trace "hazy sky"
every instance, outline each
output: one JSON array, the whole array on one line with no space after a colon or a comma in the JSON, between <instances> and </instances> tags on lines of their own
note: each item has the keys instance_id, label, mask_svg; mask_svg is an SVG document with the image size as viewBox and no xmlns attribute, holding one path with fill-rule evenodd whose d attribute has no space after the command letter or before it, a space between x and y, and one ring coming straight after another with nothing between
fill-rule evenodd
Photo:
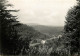
<instances>
[{"instance_id":1,"label":"hazy sky","mask_svg":"<svg viewBox=\"0 0 80 56\"><path fill-rule=\"evenodd\" d=\"M11 3L15 6L13 7L20 10L17 14L19 18L18 20L23 23L35 23L44 25L59 26L63 26L64 24L66 14L69 9L76 4L76 0L9 0L10 2Z\"/></svg>"}]
</instances>

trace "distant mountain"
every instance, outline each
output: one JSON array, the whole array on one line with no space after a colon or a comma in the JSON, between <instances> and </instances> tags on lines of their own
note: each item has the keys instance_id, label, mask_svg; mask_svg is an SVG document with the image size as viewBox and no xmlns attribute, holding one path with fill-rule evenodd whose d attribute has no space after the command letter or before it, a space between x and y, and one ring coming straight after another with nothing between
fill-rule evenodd
<instances>
[{"instance_id":1,"label":"distant mountain","mask_svg":"<svg viewBox=\"0 0 80 56\"><path fill-rule=\"evenodd\" d=\"M40 24L35 23L27 23L27 25L32 26L36 26Z\"/></svg>"},{"instance_id":2,"label":"distant mountain","mask_svg":"<svg viewBox=\"0 0 80 56\"><path fill-rule=\"evenodd\" d=\"M44 34L52 36L55 35L56 36L62 34L63 31L63 27L61 26L47 26L35 24L29 24L31 25L27 24L30 26L31 26L36 30Z\"/></svg>"}]
</instances>

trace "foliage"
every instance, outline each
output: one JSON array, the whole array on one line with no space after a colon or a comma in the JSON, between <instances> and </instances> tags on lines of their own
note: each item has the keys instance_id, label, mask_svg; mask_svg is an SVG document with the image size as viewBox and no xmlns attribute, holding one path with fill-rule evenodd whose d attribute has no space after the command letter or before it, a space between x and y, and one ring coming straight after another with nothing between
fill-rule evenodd
<instances>
[{"instance_id":1,"label":"foliage","mask_svg":"<svg viewBox=\"0 0 80 56\"><path fill-rule=\"evenodd\" d=\"M15 27L19 25L18 22L17 20L16 22L16 16L14 16L9 12L17 12L17 10L8 10L7 7L12 6L6 2L9 2L5 0L0 0L0 33L1 31L0 35L0 39L1 43L0 41L1 49L0 47L1 51L1 54L6 54L4 55L9 54L10 55L14 54L15 55L16 53L17 55L20 50L18 50L19 48L18 43L20 42L18 41L19 35L18 35L16 30ZM15 24L14 25L14 23L15 23Z\"/></svg>"},{"instance_id":2,"label":"foliage","mask_svg":"<svg viewBox=\"0 0 80 56\"><path fill-rule=\"evenodd\" d=\"M78 4L69 10L67 15L66 18L66 23L64 29L64 37L65 35L67 42L66 40L67 44L66 42L67 46L66 44L67 47L70 46L69 49L70 49L70 53L73 54L77 52L80 52L80 3L79 5L80 2L78 2Z\"/></svg>"},{"instance_id":3,"label":"foliage","mask_svg":"<svg viewBox=\"0 0 80 56\"><path fill-rule=\"evenodd\" d=\"M23 51L24 53L26 48L28 51L29 47L29 43L31 39L30 38L34 35L31 35L35 32L34 31L30 26L29 28L26 24L25 27L23 24L19 23L20 22L16 20L17 18L17 17L12 15L11 12L17 12L17 10L10 10L6 9L10 6L13 6L7 3L9 1L4 0L0 0L0 54L9 55L17 55L22 53L23 54L24 54ZM25 30L26 28L26 32Z\"/></svg>"}]
</instances>

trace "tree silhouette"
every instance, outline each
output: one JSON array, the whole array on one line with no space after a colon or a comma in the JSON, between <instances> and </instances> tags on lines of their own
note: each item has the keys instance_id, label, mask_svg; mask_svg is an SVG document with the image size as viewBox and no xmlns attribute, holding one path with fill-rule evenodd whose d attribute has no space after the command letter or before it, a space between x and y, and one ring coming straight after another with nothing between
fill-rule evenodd
<instances>
[{"instance_id":1,"label":"tree silhouette","mask_svg":"<svg viewBox=\"0 0 80 56\"><path fill-rule=\"evenodd\" d=\"M78 0L78 4L69 10L67 15L66 18L66 23L64 29L64 34L66 37L67 43L68 48L69 47L71 55L72 54L79 52L78 53L80 52L80 1Z\"/></svg>"},{"instance_id":2,"label":"tree silhouette","mask_svg":"<svg viewBox=\"0 0 80 56\"><path fill-rule=\"evenodd\" d=\"M0 42L1 40L0 44L1 54L10 55L16 55L19 48L18 43L19 45L19 39L18 41L19 36L15 28L15 27L21 25L17 22L19 21L16 21L16 16L14 16L9 12L17 12L17 10L8 10L7 7L12 6L6 2L9 2L6 0L0 0Z\"/></svg>"}]
</instances>

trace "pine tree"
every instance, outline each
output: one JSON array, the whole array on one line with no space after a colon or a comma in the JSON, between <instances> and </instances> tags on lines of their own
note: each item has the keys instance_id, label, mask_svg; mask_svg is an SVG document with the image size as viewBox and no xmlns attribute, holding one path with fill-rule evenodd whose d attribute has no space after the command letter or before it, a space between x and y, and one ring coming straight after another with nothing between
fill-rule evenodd
<instances>
[{"instance_id":1,"label":"pine tree","mask_svg":"<svg viewBox=\"0 0 80 56\"><path fill-rule=\"evenodd\" d=\"M18 54L19 50L20 52L19 46L20 45L18 45L20 41L18 40L19 38L18 32L16 31L15 27L19 25L18 22L17 20L16 22L16 16L14 16L9 12L17 12L17 10L8 10L7 7L12 5L6 3L9 1L5 0L0 0L0 44L1 54L10 55L14 55Z\"/></svg>"},{"instance_id":2,"label":"pine tree","mask_svg":"<svg viewBox=\"0 0 80 56\"><path fill-rule=\"evenodd\" d=\"M80 52L80 1L78 0L78 4L69 10L67 15L66 18L66 23L64 29L64 34L68 43L67 47L69 47L70 51L71 54L78 53Z\"/></svg>"}]
</instances>

